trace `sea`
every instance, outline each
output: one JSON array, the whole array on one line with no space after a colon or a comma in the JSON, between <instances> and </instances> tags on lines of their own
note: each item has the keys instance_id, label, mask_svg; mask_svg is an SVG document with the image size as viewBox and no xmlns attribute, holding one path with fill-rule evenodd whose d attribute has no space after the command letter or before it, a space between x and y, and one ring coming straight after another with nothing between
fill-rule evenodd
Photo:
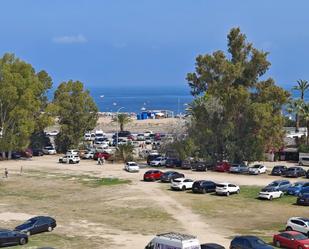
<instances>
[{"instance_id":1,"label":"sea","mask_svg":"<svg viewBox=\"0 0 309 249\"><path fill-rule=\"evenodd\" d=\"M148 87L142 86L127 87L129 86L115 87L110 86L108 87L87 87L96 103L100 112L117 112L121 108L120 112L139 113L145 110L166 110L173 111L175 115L180 114L184 114L186 109L193 100L193 97L190 93L189 87L181 87L173 86L175 87L153 86Z\"/></svg>"}]
</instances>

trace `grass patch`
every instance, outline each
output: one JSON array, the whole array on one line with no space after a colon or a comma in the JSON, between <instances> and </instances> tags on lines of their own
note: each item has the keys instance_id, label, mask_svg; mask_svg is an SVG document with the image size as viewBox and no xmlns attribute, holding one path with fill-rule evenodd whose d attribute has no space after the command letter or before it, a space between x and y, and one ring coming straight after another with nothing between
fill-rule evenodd
<instances>
[{"instance_id":1,"label":"grass patch","mask_svg":"<svg viewBox=\"0 0 309 249\"><path fill-rule=\"evenodd\" d=\"M122 184L127 184L131 183L131 180L127 180L115 178L100 178L92 177L88 177L86 178L82 178L81 181L84 184L91 187L109 186L121 185Z\"/></svg>"}]
</instances>

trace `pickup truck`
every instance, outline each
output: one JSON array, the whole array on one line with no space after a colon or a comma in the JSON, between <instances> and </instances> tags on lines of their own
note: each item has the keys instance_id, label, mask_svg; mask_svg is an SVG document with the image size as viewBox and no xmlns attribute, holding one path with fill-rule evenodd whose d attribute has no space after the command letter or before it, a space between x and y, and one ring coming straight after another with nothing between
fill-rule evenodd
<instances>
[{"instance_id":1,"label":"pickup truck","mask_svg":"<svg viewBox=\"0 0 309 249\"><path fill-rule=\"evenodd\" d=\"M59 163L63 163L76 164L80 162L80 157L77 155L66 155L64 156L59 158Z\"/></svg>"}]
</instances>

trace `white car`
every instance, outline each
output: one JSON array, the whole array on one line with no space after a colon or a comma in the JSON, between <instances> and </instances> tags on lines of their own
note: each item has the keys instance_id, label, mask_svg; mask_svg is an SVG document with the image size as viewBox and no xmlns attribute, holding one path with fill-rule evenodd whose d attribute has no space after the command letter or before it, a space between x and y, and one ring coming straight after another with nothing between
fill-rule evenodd
<instances>
[{"instance_id":1,"label":"white car","mask_svg":"<svg viewBox=\"0 0 309 249\"><path fill-rule=\"evenodd\" d=\"M63 163L76 164L80 162L80 159L78 155L66 155L64 156L59 158L59 163Z\"/></svg>"},{"instance_id":2,"label":"white car","mask_svg":"<svg viewBox=\"0 0 309 249\"><path fill-rule=\"evenodd\" d=\"M239 194L240 192L240 187L234 184L230 183L219 183L218 185L217 183L216 190L216 194L219 195L224 195L229 196L229 195L234 193Z\"/></svg>"},{"instance_id":3,"label":"white car","mask_svg":"<svg viewBox=\"0 0 309 249\"><path fill-rule=\"evenodd\" d=\"M72 150L68 150L66 153L66 155L79 155L79 151L74 149L70 149Z\"/></svg>"},{"instance_id":4,"label":"white car","mask_svg":"<svg viewBox=\"0 0 309 249\"><path fill-rule=\"evenodd\" d=\"M87 141L91 141L91 133L85 133L84 136L84 140Z\"/></svg>"},{"instance_id":5,"label":"white car","mask_svg":"<svg viewBox=\"0 0 309 249\"><path fill-rule=\"evenodd\" d=\"M156 158L150 162L150 166L165 166L166 162L166 158L164 157L158 157Z\"/></svg>"},{"instance_id":6,"label":"white car","mask_svg":"<svg viewBox=\"0 0 309 249\"><path fill-rule=\"evenodd\" d=\"M83 159L93 159L94 157L94 152L92 151L88 151L83 155Z\"/></svg>"},{"instance_id":7,"label":"white car","mask_svg":"<svg viewBox=\"0 0 309 249\"><path fill-rule=\"evenodd\" d=\"M46 132L46 135L49 136L57 136L59 132L55 130L53 131Z\"/></svg>"},{"instance_id":8,"label":"white car","mask_svg":"<svg viewBox=\"0 0 309 249\"><path fill-rule=\"evenodd\" d=\"M262 199L265 199L272 200L276 198L279 198L283 196L283 192L281 190L269 188L265 188L263 189L262 189L259 193L258 197Z\"/></svg>"},{"instance_id":9,"label":"white car","mask_svg":"<svg viewBox=\"0 0 309 249\"><path fill-rule=\"evenodd\" d=\"M45 146L42 150L44 154L51 155L56 154L56 151L54 147L50 146Z\"/></svg>"},{"instance_id":10,"label":"white car","mask_svg":"<svg viewBox=\"0 0 309 249\"><path fill-rule=\"evenodd\" d=\"M127 162L125 165L125 170L129 172L139 172L139 168L140 169L138 164L134 162Z\"/></svg>"},{"instance_id":11,"label":"white car","mask_svg":"<svg viewBox=\"0 0 309 249\"><path fill-rule=\"evenodd\" d=\"M286 226L286 230L292 230L300 232L306 234L308 237L309 233L309 218L295 217L291 217L287 222Z\"/></svg>"},{"instance_id":12,"label":"white car","mask_svg":"<svg viewBox=\"0 0 309 249\"><path fill-rule=\"evenodd\" d=\"M144 141L145 139L145 138L144 134L137 134L137 138L136 136L137 141Z\"/></svg>"},{"instance_id":13,"label":"white car","mask_svg":"<svg viewBox=\"0 0 309 249\"><path fill-rule=\"evenodd\" d=\"M145 131L144 133L144 137L148 137L152 134L154 133L151 131Z\"/></svg>"},{"instance_id":14,"label":"white car","mask_svg":"<svg viewBox=\"0 0 309 249\"><path fill-rule=\"evenodd\" d=\"M181 190L183 191L188 189L192 189L192 188L194 181L190 179L184 178L175 178L177 179L173 179L171 183L171 189L176 190Z\"/></svg>"},{"instance_id":15,"label":"white car","mask_svg":"<svg viewBox=\"0 0 309 249\"><path fill-rule=\"evenodd\" d=\"M251 166L249 169L249 174L253 174L256 175L266 173L267 169L266 166L259 164L258 164Z\"/></svg>"}]
</instances>

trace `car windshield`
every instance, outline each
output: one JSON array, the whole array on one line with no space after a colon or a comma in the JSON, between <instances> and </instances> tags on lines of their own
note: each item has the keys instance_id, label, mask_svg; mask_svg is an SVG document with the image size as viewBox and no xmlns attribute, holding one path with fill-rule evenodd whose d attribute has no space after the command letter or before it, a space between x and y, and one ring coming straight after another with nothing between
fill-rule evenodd
<instances>
[{"instance_id":1,"label":"car windshield","mask_svg":"<svg viewBox=\"0 0 309 249\"><path fill-rule=\"evenodd\" d=\"M259 239L256 239L252 240L252 244L254 248L254 245L265 245L266 244L263 240Z\"/></svg>"},{"instance_id":2,"label":"car windshield","mask_svg":"<svg viewBox=\"0 0 309 249\"><path fill-rule=\"evenodd\" d=\"M261 190L263 191L261 192L272 192L276 191L272 188L265 188Z\"/></svg>"},{"instance_id":3,"label":"car windshield","mask_svg":"<svg viewBox=\"0 0 309 249\"><path fill-rule=\"evenodd\" d=\"M137 166L137 164L135 163L130 163L129 166Z\"/></svg>"},{"instance_id":4,"label":"car windshield","mask_svg":"<svg viewBox=\"0 0 309 249\"><path fill-rule=\"evenodd\" d=\"M217 187L226 187L226 185L222 184L217 184Z\"/></svg>"},{"instance_id":5,"label":"car windshield","mask_svg":"<svg viewBox=\"0 0 309 249\"><path fill-rule=\"evenodd\" d=\"M297 234L293 236L295 239L296 240L307 240L308 238L308 237L300 233L301 234Z\"/></svg>"},{"instance_id":6,"label":"car windshield","mask_svg":"<svg viewBox=\"0 0 309 249\"><path fill-rule=\"evenodd\" d=\"M277 182L273 182L269 184L268 187L275 187L279 185L279 183Z\"/></svg>"},{"instance_id":7,"label":"car windshield","mask_svg":"<svg viewBox=\"0 0 309 249\"><path fill-rule=\"evenodd\" d=\"M303 186L304 183L300 182L297 182L293 184L293 187L299 187Z\"/></svg>"},{"instance_id":8,"label":"car windshield","mask_svg":"<svg viewBox=\"0 0 309 249\"><path fill-rule=\"evenodd\" d=\"M35 219L31 219L27 221L23 224L25 224L29 225L27 224L32 225L37 221Z\"/></svg>"},{"instance_id":9,"label":"car windshield","mask_svg":"<svg viewBox=\"0 0 309 249\"><path fill-rule=\"evenodd\" d=\"M253 168L260 168L260 165L255 165L253 166L251 167Z\"/></svg>"},{"instance_id":10,"label":"car windshield","mask_svg":"<svg viewBox=\"0 0 309 249\"><path fill-rule=\"evenodd\" d=\"M175 182L181 182L181 180L172 180Z\"/></svg>"}]
</instances>

